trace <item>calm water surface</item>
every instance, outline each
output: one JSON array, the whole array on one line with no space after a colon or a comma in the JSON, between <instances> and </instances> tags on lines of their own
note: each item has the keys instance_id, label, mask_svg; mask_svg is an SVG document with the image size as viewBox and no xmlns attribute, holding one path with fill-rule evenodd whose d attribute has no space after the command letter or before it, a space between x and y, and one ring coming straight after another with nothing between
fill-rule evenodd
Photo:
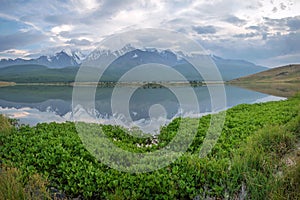
<instances>
[{"instance_id":1,"label":"calm water surface","mask_svg":"<svg viewBox=\"0 0 300 200\"><path fill-rule=\"evenodd\" d=\"M75 115L84 121L89 121L91 115L96 118L98 123L113 124L117 124L121 121L127 121L132 122L132 126L143 126L143 124L149 124L150 119L155 126L152 130L157 129L162 125L167 123L174 118L179 116L190 117L200 116L204 114L212 112L211 103L210 95L206 86L193 87L194 91L198 99L200 112L193 111L193 106L186 105L181 107L175 94L169 88L145 88L141 87L135 91L128 100L119 97L114 102L119 105L124 105L128 111L130 116L128 120L123 114L117 112L111 108L112 96L113 88L97 88L95 96L95 109L91 110L85 109L79 105L72 111L72 94L73 88L68 86L13 86L11 87L4 87L0 88L0 113L5 114L11 117L19 119L21 123L34 125L40 122L48 122L55 121L60 122L67 121L71 121ZM226 96L226 109L236 105L244 103L252 103L281 100L285 98L272 96L265 94L231 86L225 86ZM149 111L153 105L160 105L164 110L163 116L156 115L154 118ZM176 89L184 93L187 86L178 86ZM131 91L129 87L122 87L123 92Z\"/></svg>"}]
</instances>

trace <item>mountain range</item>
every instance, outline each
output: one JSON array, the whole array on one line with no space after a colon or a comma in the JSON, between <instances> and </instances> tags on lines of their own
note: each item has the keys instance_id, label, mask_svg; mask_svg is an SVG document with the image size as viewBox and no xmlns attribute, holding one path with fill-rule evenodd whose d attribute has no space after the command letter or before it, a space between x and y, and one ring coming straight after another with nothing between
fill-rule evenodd
<instances>
[{"instance_id":1,"label":"mountain range","mask_svg":"<svg viewBox=\"0 0 300 200\"><path fill-rule=\"evenodd\" d=\"M62 81L61 77L63 76L62 72L69 72L65 76L70 78L62 82L68 82L73 80L77 71L82 62L86 65L99 62L101 60L109 58L115 59L103 75L102 81L116 81L125 73L136 66L143 64L154 63L170 66L186 77L189 80L199 80L199 75L191 64L177 54L169 50L161 50L153 48L145 48L137 49L129 45L127 45L118 51L113 51L105 49L97 49L86 56L79 51L63 50L51 56L40 56L39 58L27 60L19 58L17 59L4 59L0 60L0 80L17 82L24 81L24 76L31 76L25 79L29 81L38 70L38 76L47 76L42 73L50 73L53 80L50 82L55 82L55 75L60 76L59 81ZM225 81L256 73L267 70L268 68L256 65L250 62L242 60L226 59L213 55L210 55L212 60L216 65ZM39 77L33 80L43 80ZM67 68L66 71L62 69Z\"/></svg>"},{"instance_id":2,"label":"mountain range","mask_svg":"<svg viewBox=\"0 0 300 200\"><path fill-rule=\"evenodd\" d=\"M53 55L44 56L46 55L44 55L39 57L35 59L28 59L30 60L20 58L14 59L1 59L0 62L0 68L1 68L14 65L43 65L49 68L62 68L66 67L75 66L77 67L80 66L82 59L83 61L85 57L86 56L79 51L63 50L59 52L58 52Z\"/></svg>"}]
</instances>

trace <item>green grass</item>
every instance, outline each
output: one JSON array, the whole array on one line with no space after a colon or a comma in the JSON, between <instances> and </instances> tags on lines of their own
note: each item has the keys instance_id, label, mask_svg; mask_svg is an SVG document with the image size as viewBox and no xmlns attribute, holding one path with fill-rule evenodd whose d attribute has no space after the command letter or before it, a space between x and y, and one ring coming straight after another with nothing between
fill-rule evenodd
<instances>
[{"instance_id":1,"label":"green grass","mask_svg":"<svg viewBox=\"0 0 300 200\"><path fill-rule=\"evenodd\" d=\"M291 133L287 132L282 126L268 126L258 131L253 135L249 137L239 150L237 154L235 154L233 160L232 173L232 177L235 177L240 183L244 183L247 187L247 191L250 199L263 199L269 196L269 194L274 188L274 184L276 181L276 169L280 165L280 161L282 157L294 147L295 140L295 136Z\"/></svg>"},{"instance_id":2,"label":"green grass","mask_svg":"<svg viewBox=\"0 0 300 200\"><path fill-rule=\"evenodd\" d=\"M285 170L285 174L281 177L280 177L278 181L275 182L275 188L271 191L270 196L271 199L285 200L292 199L300 199L299 189L300 187L300 160L297 160L296 165Z\"/></svg>"},{"instance_id":3,"label":"green grass","mask_svg":"<svg viewBox=\"0 0 300 200\"><path fill-rule=\"evenodd\" d=\"M65 193L70 197L81 195L86 199L187 199L200 198L233 199L243 196L249 199L282 199L282 194L289 194L291 199L298 199L297 193L299 170L298 164L292 167L286 166L282 160L292 152L299 141L299 134L300 120L299 111L300 97L298 96L285 101L272 102L250 105L243 104L230 109L226 112L226 120L219 140L207 157L200 158L199 153L209 125L211 115L205 116L199 119L176 119L167 126L162 128L158 137L159 145L146 146L154 137L138 138L128 135L126 130L118 126L89 124L83 125L93 129L85 129L87 134L94 137L90 130L101 131L113 142L122 149L134 152L151 152L162 148L168 144L177 132L180 123L199 123L199 128L193 142L186 153L173 163L161 169L152 172L132 174L118 171L108 167L94 158L84 146L76 130L74 123L68 122L60 124L55 123L45 124L39 124L34 127L22 126L17 129L13 128L11 132L0 136L0 159L7 164L17 167L22 173L21 180L25 180L34 174L38 173L48 180L50 186L57 188ZM283 177L278 177L278 171L282 171ZM6 121L3 117L0 121ZM143 146L138 148L137 144Z\"/></svg>"}]
</instances>

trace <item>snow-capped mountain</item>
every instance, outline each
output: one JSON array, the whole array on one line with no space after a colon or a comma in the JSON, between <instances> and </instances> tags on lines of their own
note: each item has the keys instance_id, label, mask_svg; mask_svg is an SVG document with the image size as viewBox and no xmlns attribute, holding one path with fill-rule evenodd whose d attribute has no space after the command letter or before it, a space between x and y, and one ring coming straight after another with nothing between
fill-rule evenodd
<instances>
[{"instance_id":1,"label":"snow-capped mountain","mask_svg":"<svg viewBox=\"0 0 300 200\"><path fill-rule=\"evenodd\" d=\"M0 62L0 68L15 65L22 65L35 64L42 65L46 66L50 68L61 68L73 66L79 66L81 63L85 58L84 54L83 54L79 51L72 51L68 49L66 49L52 55L45 56L45 55L41 56L36 59L33 59L27 60L19 58L15 59L1 59Z\"/></svg>"},{"instance_id":2,"label":"snow-capped mountain","mask_svg":"<svg viewBox=\"0 0 300 200\"><path fill-rule=\"evenodd\" d=\"M77 64L81 64L82 60L84 60L86 57L87 56L80 51L78 50L73 50L73 51L70 49L65 49L62 51L68 55L68 56L73 58L76 62Z\"/></svg>"},{"instance_id":3,"label":"snow-capped mountain","mask_svg":"<svg viewBox=\"0 0 300 200\"><path fill-rule=\"evenodd\" d=\"M10 59L4 59L0 60L0 68L15 65L25 65L34 64L43 65L49 68L62 68L71 66L76 67L80 66L82 63L87 66L92 66L103 67L106 62L114 61L105 72L103 81L116 81L125 73L136 66L151 63L155 63L170 66L190 80L199 80L199 74L190 63L186 61L180 53L175 53L168 49L144 48L134 48L131 44L127 44L122 48L118 50L104 49L96 49L87 56L86 56L79 51L63 50L51 56L41 56L36 59L26 60L18 58L14 60ZM224 80L229 80L263 71L267 69L266 67L258 66L253 63L241 60L225 59L212 55L210 56L218 68ZM194 58L202 55L189 55L190 58L194 56Z\"/></svg>"},{"instance_id":4,"label":"snow-capped mountain","mask_svg":"<svg viewBox=\"0 0 300 200\"><path fill-rule=\"evenodd\" d=\"M121 57L126 55L130 57L131 55L131 59L136 59L146 63L149 63L151 59L150 60L149 55L150 57L154 55L160 57L160 60L158 57L159 60L155 60L152 62L158 62L161 60L173 60L172 62L180 60L175 53L168 49L164 50L162 50L154 48L144 48L146 47L141 48L137 48L130 44L126 44L124 47L118 50L102 49L97 49L92 52L86 57L85 62L89 62L98 61L104 58L110 57L115 58Z\"/></svg>"},{"instance_id":5,"label":"snow-capped mountain","mask_svg":"<svg viewBox=\"0 0 300 200\"><path fill-rule=\"evenodd\" d=\"M150 48L135 48L129 44L118 50L114 51L107 49L98 49L89 54L83 62L86 66L96 66L101 67L104 65L99 65L99 63L105 63L105 60L115 60L110 66L104 73L105 81L112 80L117 80L125 73L136 66L144 64L153 63L161 64L173 67L175 69L180 73L190 80L198 80L199 76L197 72L192 65L183 58L183 52L175 53L169 49L165 50ZM224 80L229 80L240 77L256 73L263 71L267 69L266 67L258 66L250 62L241 60L225 59L218 57L214 55L209 56L216 65L220 72ZM204 56L202 55L188 55L191 59L191 56Z\"/></svg>"}]
</instances>

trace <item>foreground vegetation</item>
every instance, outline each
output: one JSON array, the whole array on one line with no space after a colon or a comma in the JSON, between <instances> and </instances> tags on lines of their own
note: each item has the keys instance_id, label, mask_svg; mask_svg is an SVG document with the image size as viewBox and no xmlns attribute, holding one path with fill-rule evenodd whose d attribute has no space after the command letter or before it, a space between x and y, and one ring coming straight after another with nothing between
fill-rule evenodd
<instances>
[{"instance_id":1,"label":"foreground vegetation","mask_svg":"<svg viewBox=\"0 0 300 200\"><path fill-rule=\"evenodd\" d=\"M32 199L25 194L29 194L34 196L43 194L43 198L54 197L53 188L58 189L61 197L76 197L80 196L86 199L204 199L212 198L221 199L299 199L300 174L299 153L296 147L299 143L300 131L300 95L284 101L250 105L243 104L230 109L226 113L226 119L222 134L217 143L207 157L199 158L199 151L209 126L211 115L205 116L199 119L176 119L166 127L162 127L160 135L146 138L138 138L128 135L126 130L117 126L91 124L92 128L103 131L114 143L123 149L134 152L148 152L160 149L170 142L177 132L180 122L199 123L199 128L193 142L186 153L173 163L168 166L154 172L132 174L118 171L110 168L95 159L86 149L76 131L75 124L70 122L62 123L39 124L35 127L10 125L15 121L9 121L4 117L0 116L0 158L3 162L1 171L0 185L16 181L18 187L0 187L0 195L10 190L24 192L24 199ZM30 192L32 181L37 176L41 180L33 192ZM4 179L3 176L10 177L6 174L16 174L15 168L19 169L17 175L13 175L11 179ZM49 195L44 193L45 184L48 188ZM159 142L155 145L148 145L155 140Z\"/></svg>"}]
</instances>

